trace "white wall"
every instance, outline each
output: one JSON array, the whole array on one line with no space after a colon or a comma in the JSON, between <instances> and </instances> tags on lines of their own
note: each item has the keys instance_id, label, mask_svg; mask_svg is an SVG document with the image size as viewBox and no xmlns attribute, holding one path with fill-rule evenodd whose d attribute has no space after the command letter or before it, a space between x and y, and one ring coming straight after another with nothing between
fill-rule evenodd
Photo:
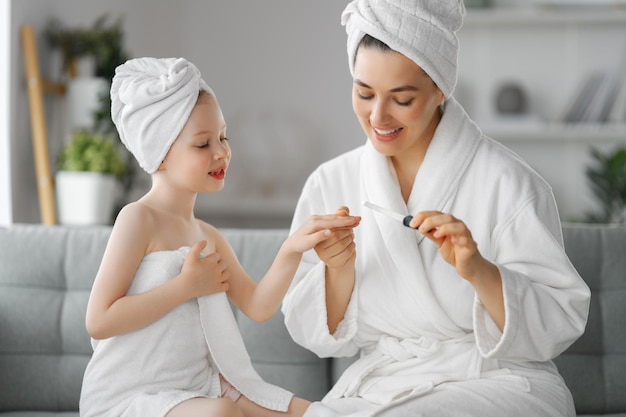
<instances>
[{"instance_id":1,"label":"white wall","mask_svg":"<svg viewBox=\"0 0 626 417\"><path fill-rule=\"evenodd\" d=\"M308 174L321 162L363 142L364 137L352 112L350 98L351 82L345 49L345 32L340 23L340 15L346 3L333 0L314 2L279 0L259 2L239 0L214 3L202 13L197 12L203 8L201 0L187 0L182 37L187 40L181 52L198 65L207 81L215 90L225 115L233 158L224 190L218 194L202 196L199 200L199 214L213 220L233 211L248 211L240 216L242 222L251 213L268 217L290 217L301 188Z\"/></svg>"},{"instance_id":2,"label":"white wall","mask_svg":"<svg viewBox=\"0 0 626 417\"><path fill-rule=\"evenodd\" d=\"M340 14L347 1L325 0L306 2L287 0L236 0L209 2L198 0L133 0L84 1L76 0L13 0L11 60L11 125L13 206L14 220L18 222L39 222L39 216L34 173L26 91L24 86L22 56L17 35L22 24L31 23L40 33L49 17L56 16L71 25L87 25L104 12L124 17L128 51L133 56L183 56L196 63L217 95L227 122L233 159L224 191L198 199L198 216L215 223L237 220L236 225L284 225L288 222L300 188L309 172L322 161L360 144L365 140L351 109L350 96L351 85L345 49L345 32L340 23ZM580 71L612 57L606 48L592 48L614 32L599 25L595 33L584 42L594 53L588 57L567 54L568 62L551 51L564 53L558 37L551 35L547 44L542 35L555 32L549 26L530 31L513 28L507 35L497 34L491 40L510 39L510 46L491 48L480 28L465 26L461 31L460 81L458 93L468 105L467 111L481 122L490 122L493 89L499 79L515 75L531 88L533 109L553 117L575 81L573 69ZM566 166L575 172L576 184L571 186L570 176L553 169L546 174L543 166L549 165L543 151L550 149L559 155L560 143L543 145L537 141L533 144L508 144L532 162L553 185L565 218L575 217L582 209L580 201L588 191L582 173L581 145ZM51 160L53 167L64 133L62 98L47 98L46 103ZM46 51L41 40L40 54L44 75L58 77L59 58ZM149 177L140 172L137 186L130 198L136 197L148 187ZM504 7L530 4L524 0L498 0L491 2ZM617 30L617 39L626 39L622 25ZM530 33L538 39L527 40Z\"/></svg>"},{"instance_id":3,"label":"white wall","mask_svg":"<svg viewBox=\"0 0 626 417\"><path fill-rule=\"evenodd\" d=\"M319 163L362 142L363 135L352 113L350 101L350 78L345 50L345 33L339 22L344 3L331 0L312 2L294 2L289 0L208 2L200 0L186 0L178 2L144 0L140 1L14 0L13 34L25 23L33 24L40 32L49 16L55 16L70 25L86 25L108 10L112 17L124 15L128 49L132 56L183 56L196 63L217 95L225 115L234 155L225 190L217 195L199 198L198 214L210 220L238 210L264 213L269 217L289 217L307 174ZM38 204L34 184L27 97L23 82L22 52L14 42L12 54L14 72L12 101L17 113L12 117L15 145L13 174L15 222L38 222ZM51 160L53 165L64 133L59 121L64 119L62 98L48 98L46 103ZM40 41L40 59L44 75L58 77L50 66L59 66L56 57L46 51ZM137 195L146 189L148 181L146 174L140 175ZM241 195L250 197L246 202L241 201Z\"/></svg>"}]
</instances>

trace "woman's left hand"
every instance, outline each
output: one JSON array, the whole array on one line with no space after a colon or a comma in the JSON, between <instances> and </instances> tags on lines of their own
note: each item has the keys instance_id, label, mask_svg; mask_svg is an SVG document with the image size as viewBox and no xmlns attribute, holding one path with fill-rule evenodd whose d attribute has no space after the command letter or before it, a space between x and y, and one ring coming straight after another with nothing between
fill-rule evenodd
<instances>
[{"instance_id":1,"label":"woman's left hand","mask_svg":"<svg viewBox=\"0 0 626 417\"><path fill-rule=\"evenodd\" d=\"M450 214L434 211L425 211L417 214L410 222L410 226L416 228L426 237L436 244L443 259L454 267L459 275L470 283L474 288L479 299L492 318L499 329L503 331L505 324L505 310L501 275L496 265L483 258L478 249L477 245L465 223Z\"/></svg>"},{"instance_id":2,"label":"woman's left hand","mask_svg":"<svg viewBox=\"0 0 626 417\"><path fill-rule=\"evenodd\" d=\"M437 246L441 255L445 261L454 266L458 274L469 281L471 281L479 274L481 269L486 261L480 254L470 231L467 227L464 222L451 215L437 211L425 211L417 214L411 221L410 226L417 229L427 238L434 242Z\"/></svg>"}]
</instances>

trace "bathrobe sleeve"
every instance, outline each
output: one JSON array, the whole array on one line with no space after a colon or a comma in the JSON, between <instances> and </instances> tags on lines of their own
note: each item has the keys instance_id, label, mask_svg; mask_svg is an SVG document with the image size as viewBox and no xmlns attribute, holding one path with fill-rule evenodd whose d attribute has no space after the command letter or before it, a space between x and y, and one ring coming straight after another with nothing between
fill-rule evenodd
<instances>
[{"instance_id":1,"label":"bathrobe sleeve","mask_svg":"<svg viewBox=\"0 0 626 417\"><path fill-rule=\"evenodd\" d=\"M563 249L562 230L551 191L541 192L511 217L509 221L494 231L495 262L499 269L502 279L506 321L504 331L500 331L477 299L474 304L474 329L479 350L484 357L512 361L545 361L555 358L573 343L584 331L589 309L590 291L569 260Z\"/></svg>"},{"instance_id":2,"label":"bathrobe sleeve","mask_svg":"<svg viewBox=\"0 0 626 417\"><path fill-rule=\"evenodd\" d=\"M327 323L327 315L325 289L325 265L317 256L313 249L304 254L296 275L282 305L282 311L285 317L285 323L288 330L295 342L315 353L320 357L343 356L353 356L359 350L352 340L357 331L357 282L355 287L345 315L334 334L330 334ZM323 200L333 196L327 196L320 192L319 174L319 168L308 179L300 196L293 219L291 233L301 226L312 214L326 214L329 210Z\"/></svg>"}]
</instances>

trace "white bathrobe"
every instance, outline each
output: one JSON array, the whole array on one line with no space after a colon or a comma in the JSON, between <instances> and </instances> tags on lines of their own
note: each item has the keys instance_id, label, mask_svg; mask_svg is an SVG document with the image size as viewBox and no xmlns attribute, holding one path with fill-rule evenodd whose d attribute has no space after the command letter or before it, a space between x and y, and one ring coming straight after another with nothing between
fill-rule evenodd
<instances>
[{"instance_id":1,"label":"white bathrobe","mask_svg":"<svg viewBox=\"0 0 626 417\"><path fill-rule=\"evenodd\" d=\"M222 292L187 301L150 325L136 331L102 340L92 340L94 352L85 372L80 399L80 417L163 417L174 407L184 401L197 397L218 398L221 394L219 374L223 375L236 388L249 399L266 408L282 411L286 411L293 395L284 389L264 382L253 368L226 295ZM153 252L145 256L136 273L128 293L133 294L142 293L160 285L179 274L189 248L184 246L178 250Z\"/></svg>"},{"instance_id":2,"label":"white bathrobe","mask_svg":"<svg viewBox=\"0 0 626 417\"><path fill-rule=\"evenodd\" d=\"M509 150L484 135L452 97L446 101L444 114L416 177L408 203L404 204L392 164L369 143L321 165L307 180L298 203L292 227L295 231L312 214L334 213L339 206L348 205L352 214L362 216L362 224L355 229L357 253L355 286L344 318L333 336L328 331L325 301L324 265L312 250L306 254L282 307L287 327L295 341L322 357L361 355L323 400L342 414L368 409L376 415L435 415L528 416L569 416L574 414L572 398L551 360L562 352L584 332L591 293L564 253L560 223L551 188L538 174ZM441 258L435 245L418 232L361 205L364 199L406 215L429 209L450 213L466 223L483 257L496 264L502 276L506 319L505 329L501 333L477 298L472 286Z\"/></svg>"}]
</instances>

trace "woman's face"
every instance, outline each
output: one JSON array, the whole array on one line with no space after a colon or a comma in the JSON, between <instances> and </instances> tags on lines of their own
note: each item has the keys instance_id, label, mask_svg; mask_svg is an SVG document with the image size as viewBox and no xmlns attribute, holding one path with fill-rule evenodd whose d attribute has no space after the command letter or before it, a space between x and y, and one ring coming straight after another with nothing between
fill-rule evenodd
<instances>
[{"instance_id":1,"label":"woman's face","mask_svg":"<svg viewBox=\"0 0 626 417\"><path fill-rule=\"evenodd\" d=\"M445 97L430 78L420 67L407 57L394 51L382 51L375 48L359 48L354 67L354 79L352 99L354 111L363 129L377 151L390 157L399 156L412 151L425 152L431 140L441 117L439 107Z\"/></svg>"}]
</instances>

